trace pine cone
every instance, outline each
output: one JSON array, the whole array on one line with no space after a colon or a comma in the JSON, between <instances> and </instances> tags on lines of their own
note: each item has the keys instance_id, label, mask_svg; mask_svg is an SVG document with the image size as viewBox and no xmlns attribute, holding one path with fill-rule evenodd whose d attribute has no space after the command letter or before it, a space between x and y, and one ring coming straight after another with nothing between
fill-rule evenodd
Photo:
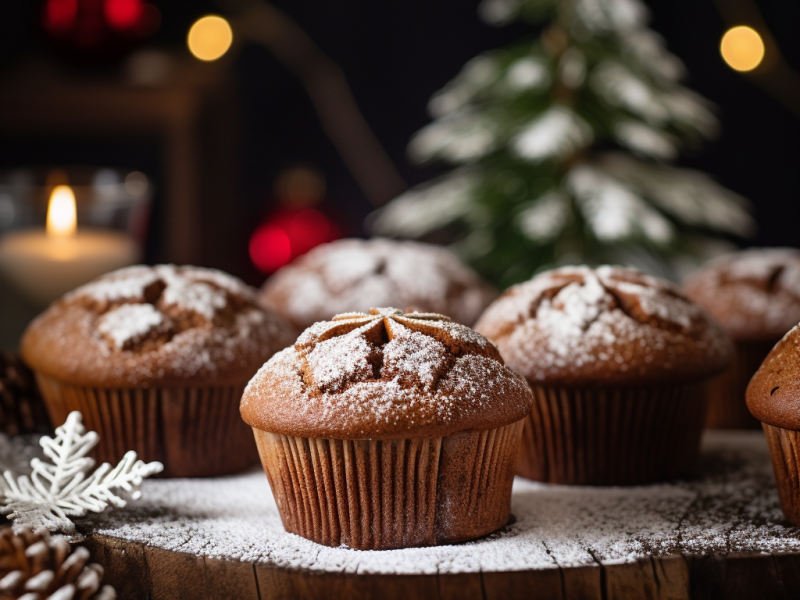
<instances>
[{"instance_id":1,"label":"pine cone","mask_svg":"<svg viewBox=\"0 0 800 600\"><path fill-rule=\"evenodd\" d=\"M23 362L16 356L0 351L0 432L12 435L24 433L49 433L52 428L33 374Z\"/></svg>"},{"instance_id":2,"label":"pine cone","mask_svg":"<svg viewBox=\"0 0 800 600\"><path fill-rule=\"evenodd\" d=\"M10 527L0 529L0 600L114 600L117 596L113 586L100 586L104 572L102 566L94 563L87 564L90 554L86 548L78 547L73 550L63 538L51 539L46 533L38 534L26 529L16 535Z\"/></svg>"}]
</instances>

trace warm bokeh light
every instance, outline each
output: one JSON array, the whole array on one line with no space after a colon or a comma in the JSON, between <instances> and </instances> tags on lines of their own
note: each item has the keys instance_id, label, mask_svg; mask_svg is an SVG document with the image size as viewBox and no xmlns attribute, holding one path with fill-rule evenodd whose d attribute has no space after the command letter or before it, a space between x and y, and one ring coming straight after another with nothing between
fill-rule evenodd
<instances>
[{"instance_id":1,"label":"warm bokeh light","mask_svg":"<svg viewBox=\"0 0 800 600\"><path fill-rule=\"evenodd\" d=\"M753 70L761 63L764 57L765 50L763 41L758 33L750 27L744 26L738 26L730 29L724 34L720 46L720 51L725 62L732 68L738 71L744 72Z\"/></svg>"},{"instance_id":2,"label":"warm bokeh light","mask_svg":"<svg viewBox=\"0 0 800 600\"><path fill-rule=\"evenodd\" d=\"M68 185L58 185L53 190L49 199L46 222L46 227L48 236L59 237L69 237L75 234L77 226L76 203L73 191Z\"/></svg>"},{"instance_id":3,"label":"warm bokeh light","mask_svg":"<svg viewBox=\"0 0 800 600\"><path fill-rule=\"evenodd\" d=\"M190 51L197 59L205 61L214 61L223 56L231 46L233 39L233 32L228 22L223 17L210 15L200 18L192 25L188 33L187 42Z\"/></svg>"}]
</instances>

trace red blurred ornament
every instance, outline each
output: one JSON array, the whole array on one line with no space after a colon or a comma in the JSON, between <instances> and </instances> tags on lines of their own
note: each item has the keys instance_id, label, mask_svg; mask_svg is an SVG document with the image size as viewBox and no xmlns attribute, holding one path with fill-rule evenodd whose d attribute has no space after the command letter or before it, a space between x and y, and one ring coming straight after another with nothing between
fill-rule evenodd
<instances>
[{"instance_id":1,"label":"red blurred ornament","mask_svg":"<svg viewBox=\"0 0 800 600\"><path fill-rule=\"evenodd\" d=\"M251 236L249 248L250 257L254 264L261 272L271 273L317 246L341 238L341 233L338 227L320 211L313 209L297 209L285 208L276 212L258 227Z\"/></svg>"},{"instance_id":2,"label":"red blurred ornament","mask_svg":"<svg viewBox=\"0 0 800 600\"><path fill-rule=\"evenodd\" d=\"M140 20L143 10L143 3L139 0L106 0L104 6L104 13L106 21L113 27L121 30L134 28Z\"/></svg>"},{"instance_id":3,"label":"red blurred ornament","mask_svg":"<svg viewBox=\"0 0 800 600\"><path fill-rule=\"evenodd\" d=\"M74 25L77 14L77 0L48 0L45 4L45 8L43 12L43 23L45 28L54 33L60 33L69 29Z\"/></svg>"},{"instance_id":4,"label":"red blurred ornament","mask_svg":"<svg viewBox=\"0 0 800 600\"><path fill-rule=\"evenodd\" d=\"M341 238L341 232L335 223L321 211L310 207L319 203L324 192L324 181L319 173L305 167L297 167L287 170L279 176L276 186L277 200L282 206L257 227L250 239L249 251L252 262L262 273L272 273L317 246Z\"/></svg>"},{"instance_id":5,"label":"red blurred ornament","mask_svg":"<svg viewBox=\"0 0 800 600\"><path fill-rule=\"evenodd\" d=\"M42 26L61 56L77 58L85 62L107 63L116 60L155 32L160 24L161 14L155 6L142 0L45 0L42 7Z\"/></svg>"},{"instance_id":6,"label":"red blurred ornament","mask_svg":"<svg viewBox=\"0 0 800 600\"><path fill-rule=\"evenodd\" d=\"M252 261L259 270L266 273L273 272L291 260L291 242L285 231L274 224L267 223L260 226L253 234L250 240L249 250Z\"/></svg>"}]
</instances>

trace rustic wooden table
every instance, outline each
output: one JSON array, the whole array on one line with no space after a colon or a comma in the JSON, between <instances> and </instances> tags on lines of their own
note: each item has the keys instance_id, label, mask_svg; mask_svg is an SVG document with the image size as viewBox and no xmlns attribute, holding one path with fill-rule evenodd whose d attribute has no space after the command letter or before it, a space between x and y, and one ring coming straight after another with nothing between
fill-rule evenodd
<instances>
[{"instance_id":1,"label":"rustic wooden table","mask_svg":"<svg viewBox=\"0 0 800 600\"><path fill-rule=\"evenodd\" d=\"M517 479L512 500L513 522L501 531L475 542L452 546L371 552L323 547L283 531L265 476L257 471L234 477L206 480L150 480L143 485L144 498L134 505L80 521L94 559L106 567L106 579L116 587L120 598L180 599L365 598L587 598L609 600L619 598L800 598L800 531L786 524L779 507L766 445L760 432L707 432L700 462L694 478L657 485L626 488L581 488L543 485Z\"/></svg>"}]
</instances>

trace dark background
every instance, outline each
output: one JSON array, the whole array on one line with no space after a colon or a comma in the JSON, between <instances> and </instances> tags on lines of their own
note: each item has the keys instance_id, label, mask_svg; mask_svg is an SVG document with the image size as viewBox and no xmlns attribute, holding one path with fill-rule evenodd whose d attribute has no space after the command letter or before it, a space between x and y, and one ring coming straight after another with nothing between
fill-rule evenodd
<instances>
[{"instance_id":1,"label":"dark background","mask_svg":"<svg viewBox=\"0 0 800 600\"><path fill-rule=\"evenodd\" d=\"M274 3L295 19L324 51L343 68L362 113L409 185L424 181L437 171L413 166L406 157L406 146L411 135L429 120L426 110L427 99L477 53L536 33L531 27L518 24L498 29L485 24L477 16L475 0L407 0L399 4L366 0L279 0ZM727 27L712 0L649 0L653 27L665 37L669 48L687 64L690 87L717 104L723 127L721 136L695 155L681 157L681 163L710 172L718 181L752 200L760 230L751 243L758 245L797 245L795 215L800 184L800 119L747 78L725 66L718 52L719 39ZM319 167L328 181L325 209L337 217L347 234L362 235L362 221L372 208L322 130L302 85L263 47L246 44L232 62L240 124L241 187L218 202L236 206L242 221L237 238L224 241L237 246L241 262L230 270L256 284L263 278L246 260L247 234L271 210L271 187L275 174L284 166L300 161ZM118 145L112 153L88 140L74 139L33 140L22 137L0 140L0 169L20 165L71 163L109 164L141 169L159 180L162 176L154 140L142 139ZM68 78L114 78L116 65L96 66L65 60L44 36L38 24L38 2L6 2L0 20L0 86L8 75L32 58L49 61ZM212 1L153 2L162 10L162 26L147 44L186 53L184 38L191 23L202 14L222 12ZM800 43L797 29L798 3L790 0L759 0L758 5L788 63L800 70ZM151 237L168 235L156 215ZM158 246L151 244L147 260L159 261ZM155 203L164 201L157 193Z\"/></svg>"}]
</instances>

